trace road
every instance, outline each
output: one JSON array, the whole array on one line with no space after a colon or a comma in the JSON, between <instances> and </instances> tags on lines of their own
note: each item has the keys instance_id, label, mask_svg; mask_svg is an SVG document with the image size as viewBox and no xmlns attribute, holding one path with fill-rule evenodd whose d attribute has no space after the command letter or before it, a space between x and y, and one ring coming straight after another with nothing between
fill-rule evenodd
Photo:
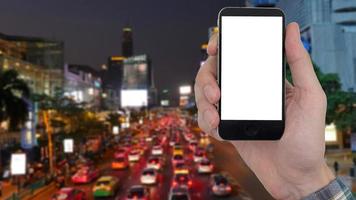
<instances>
[{"instance_id":1,"label":"road","mask_svg":"<svg viewBox=\"0 0 356 200\"><path fill-rule=\"evenodd\" d=\"M212 161L215 166L215 172L221 172L227 175L230 181L233 185L233 194L228 197L220 198L212 195L209 187L210 179L210 175L202 175L197 173L197 167L193 160L193 153L188 149L186 141L181 140L184 148L184 154L187 166L190 168L190 172L192 177L193 185L190 191L191 199L194 200L209 200L207 199L217 200L221 199L228 200L240 200L257 199L270 199L269 195L263 188L251 171L248 170L241 159L239 159L238 155L232 146L226 147L227 144L212 140L214 147L213 153L208 156ZM120 181L120 187L115 196L111 198L104 198L107 199L120 200L126 197L128 189L133 185L140 184L140 176L150 155L151 144L147 149L138 162L134 163L130 163L130 167L125 170L115 170L111 169L111 163L113 156L113 150L109 150L101 161L97 163L97 166L101 172L101 175L112 175L118 177ZM169 191L171 186L173 175L173 170L171 162L172 154L172 148L167 143L164 147L164 166L160 173L160 180L158 184L149 187L150 191L150 199L168 199ZM87 195L88 199L94 199L92 193L93 183L80 185L74 185L68 181L69 182L66 186L74 187L84 191ZM50 199L52 195L56 192L56 189L49 189L37 196L36 199ZM248 188L246 193L243 188Z\"/></svg>"}]
</instances>

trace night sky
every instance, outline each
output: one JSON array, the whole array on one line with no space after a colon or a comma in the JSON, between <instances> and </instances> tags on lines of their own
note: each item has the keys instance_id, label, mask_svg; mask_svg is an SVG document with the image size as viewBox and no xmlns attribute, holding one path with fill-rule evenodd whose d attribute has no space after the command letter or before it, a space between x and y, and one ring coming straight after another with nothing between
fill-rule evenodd
<instances>
[{"instance_id":1,"label":"night sky","mask_svg":"<svg viewBox=\"0 0 356 200\"><path fill-rule=\"evenodd\" d=\"M41 37L65 41L65 62L73 64L87 64L96 68L107 61L108 55L121 55L121 43L122 29L125 25L129 25L133 28L134 54L146 53L151 57L154 70L156 88L176 90L180 84L189 83L194 79L196 70L200 61L200 46L203 42L208 40L208 27L216 25L217 12L223 7L239 5L240 0L177 0L173 1L165 0L71 0L2 0L0 8L0 32L7 34Z\"/></svg>"}]
</instances>

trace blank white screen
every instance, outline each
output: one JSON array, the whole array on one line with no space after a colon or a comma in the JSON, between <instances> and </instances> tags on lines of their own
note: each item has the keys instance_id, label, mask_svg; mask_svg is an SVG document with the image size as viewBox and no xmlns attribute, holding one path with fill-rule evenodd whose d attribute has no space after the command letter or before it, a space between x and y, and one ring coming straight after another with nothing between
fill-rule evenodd
<instances>
[{"instance_id":1,"label":"blank white screen","mask_svg":"<svg viewBox=\"0 0 356 200\"><path fill-rule=\"evenodd\" d=\"M221 120L282 120L282 65L283 67L282 54L282 25L283 21L281 17L239 16L222 16L221 27Z\"/></svg>"}]
</instances>

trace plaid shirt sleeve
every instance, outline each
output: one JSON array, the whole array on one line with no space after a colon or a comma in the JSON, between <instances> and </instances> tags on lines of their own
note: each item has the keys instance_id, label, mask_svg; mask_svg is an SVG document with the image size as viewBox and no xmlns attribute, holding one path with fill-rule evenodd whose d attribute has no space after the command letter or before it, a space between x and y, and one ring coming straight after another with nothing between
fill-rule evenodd
<instances>
[{"instance_id":1,"label":"plaid shirt sleeve","mask_svg":"<svg viewBox=\"0 0 356 200\"><path fill-rule=\"evenodd\" d=\"M329 183L328 185L314 193L310 195L303 199L304 200L355 200L349 188L338 178L336 178L336 179Z\"/></svg>"}]
</instances>

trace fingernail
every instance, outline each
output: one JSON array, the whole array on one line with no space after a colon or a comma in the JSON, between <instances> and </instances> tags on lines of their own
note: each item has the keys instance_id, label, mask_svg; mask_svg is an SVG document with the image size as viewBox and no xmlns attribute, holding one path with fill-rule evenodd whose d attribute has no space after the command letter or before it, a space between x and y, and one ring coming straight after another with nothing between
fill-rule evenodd
<instances>
[{"instance_id":1,"label":"fingernail","mask_svg":"<svg viewBox=\"0 0 356 200\"><path fill-rule=\"evenodd\" d=\"M215 120L214 115L214 113L210 110L206 110L204 113L204 119L208 124L210 128L214 128L213 125Z\"/></svg>"},{"instance_id":2,"label":"fingernail","mask_svg":"<svg viewBox=\"0 0 356 200\"><path fill-rule=\"evenodd\" d=\"M215 101L214 89L213 88L211 85L206 85L204 88L204 92L207 99L211 102Z\"/></svg>"}]
</instances>

